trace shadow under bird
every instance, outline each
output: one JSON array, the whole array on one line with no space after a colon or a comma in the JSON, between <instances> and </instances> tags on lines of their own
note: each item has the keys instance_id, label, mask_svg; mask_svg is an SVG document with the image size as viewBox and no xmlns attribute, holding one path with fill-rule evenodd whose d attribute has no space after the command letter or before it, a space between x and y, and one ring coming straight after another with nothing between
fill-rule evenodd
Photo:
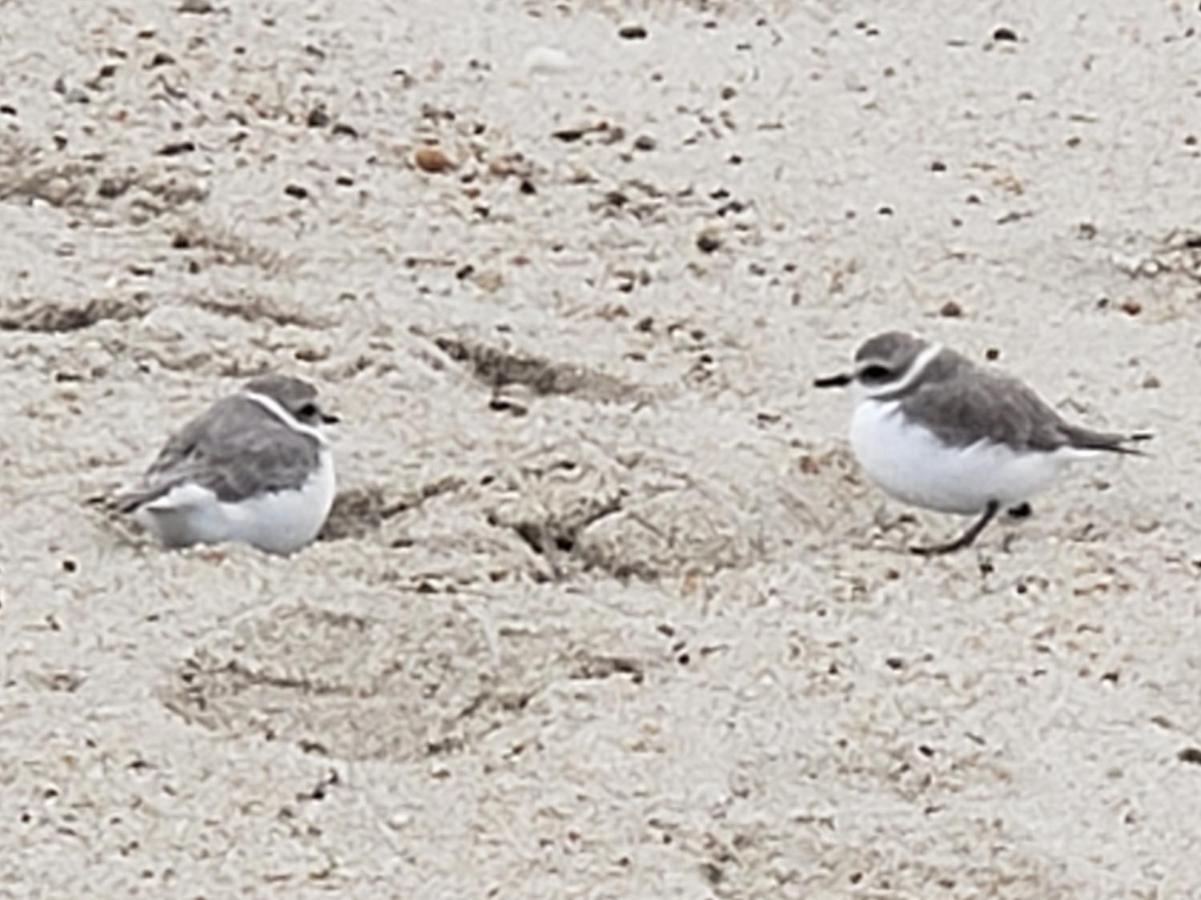
<instances>
[{"instance_id":1,"label":"shadow under bird","mask_svg":"<svg viewBox=\"0 0 1201 900\"><path fill-rule=\"evenodd\" d=\"M850 428L850 442L856 459L872 480L897 499L927 509L978 517L965 532L947 543L910 549L921 555L950 553L970 546L1002 508L1017 516L1030 514L1029 499L1052 484L1070 462L1103 454L1144 455L1132 445L1151 435L1101 432L1068 423L1027 385L1009 375L976 365L956 351L907 333L892 331L872 336L855 351L853 371L816 379L819 388L852 386L856 402Z\"/></svg>"},{"instance_id":2,"label":"shadow under bird","mask_svg":"<svg viewBox=\"0 0 1201 900\"><path fill-rule=\"evenodd\" d=\"M222 399L170 437L137 486L115 498L118 509L131 515L170 548L200 543L243 542L273 554L291 554L316 538L329 513L336 492L332 452L320 426L339 421L319 408L316 387L299 378L272 374L249 380L238 393Z\"/></svg>"}]
</instances>

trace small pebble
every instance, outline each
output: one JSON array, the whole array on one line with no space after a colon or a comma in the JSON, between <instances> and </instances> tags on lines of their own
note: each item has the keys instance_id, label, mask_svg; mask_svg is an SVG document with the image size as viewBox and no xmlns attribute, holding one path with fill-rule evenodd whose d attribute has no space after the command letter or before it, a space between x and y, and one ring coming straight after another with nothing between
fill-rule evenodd
<instances>
[{"instance_id":1,"label":"small pebble","mask_svg":"<svg viewBox=\"0 0 1201 900\"><path fill-rule=\"evenodd\" d=\"M1140 314L1142 310L1142 305L1136 300L1132 298L1127 298L1120 304L1120 310L1130 316L1136 316Z\"/></svg>"},{"instance_id":2,"label":"small pebble","mask_svg":"<svg viewBox=\"0 0 1201 900\"><path fill-rule=\"evenodd\" d=\"M649 151L654 150L656 146L656 142L654 138L648 135L641 135L633 141L635 149L642 151Z\"/></svg>"},{"instance_id":3,"label":"small pebble","mask_svg":"<svg viewBox=\"0 0 1201 900\"><path fill-rule=\"evenodd\" d=\"M554 75L566 72L573 68L574 64L572 57L564 51L556 48L548 47L535 47L526 54L523 60L523 67L528 75Z\"/></svg>"},{"instance_id":4,"label":"small pebble","mask_svg":"<svg viewBox=\"0 0 1201 900\"><path fill-rule=\"evenodd\" d=\"M430 173L442 173L454 168L454 163L445 152L436 146L424 145L416 149L414 156L414 161L417 167L423 171Z\"/></svg>"},{"instance_id":5,"label":"small pebble","mask_svg":"<svg viewBox=\"0 0 1201 900\"><path fill-rule=\"evenodd\" d=\"M696 240L696 245L698 249L705 253L713 253L721 247L721 240L715 231L711 229L706 229L699 234Z\"/></svg>"},{"instance_id":6,"label":"small pebble","mask_svg":"<svg viewBox=\"0 0 1201 900\"><path fill-rule=\"evenodd\" d=\"M626 40L639 40L646 39L648 35L647 29L643 26L635 24L628 24L621 27L618 32L619 37Z\"/></svg>"},{"instance_id":7,"label":"small pebble","mask_svg":"<svg viewBox=\"0 0 1201 900\"><path fill-rule=\"evenodd\" d=\"M196 147L194 143L190 141L183 141L166 144L158 150L158 155L169 156L174 156L195 151Z\"/></svg>"},{"instance_id":8,"label":"small pebble","mask_svg":"<svg viewBox=\"0 0 1201 900\"><path fill-rule=\"evenodd\" d=\"M993 40L999 42L1006 41L1013 42L1018 40L1016 32L1010 28L1002 26L995 29L993 33Z\"/></svg>"},{"instance_id":9,"label":"small pebble","mask_svg":"<svg viewBox=\"0 0 1201 900\"><path fill-rule=\"evenodd\" d=\"M963 310L959 303L953 300L948 300L942 306L939 311L940 316L948 318L960 318L963 314Z\"/></svg>"}]
</instances>

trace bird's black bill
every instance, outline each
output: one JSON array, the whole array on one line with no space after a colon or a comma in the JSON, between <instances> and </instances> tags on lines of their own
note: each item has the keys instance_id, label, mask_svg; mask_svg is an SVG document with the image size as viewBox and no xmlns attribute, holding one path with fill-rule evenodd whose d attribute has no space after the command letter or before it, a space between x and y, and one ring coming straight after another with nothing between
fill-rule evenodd
<instances>
[{"instance_id":1,"label":"bird's black bill","mask_svg":"<svg viewBox=\"0 0 1201 900\"><path fill-rule=\"evenodd\" d=\"M814 386L820 388L845 387L853 381L853 376L847 373L841 373L839 374L815 379Z\"/></svg>"}]
</instances>

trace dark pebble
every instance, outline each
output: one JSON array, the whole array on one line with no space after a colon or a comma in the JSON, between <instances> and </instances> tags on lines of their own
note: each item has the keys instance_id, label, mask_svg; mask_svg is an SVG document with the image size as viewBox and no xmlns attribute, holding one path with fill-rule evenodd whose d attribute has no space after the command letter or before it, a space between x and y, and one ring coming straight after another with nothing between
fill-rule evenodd
<instances>
[{"instance_id":1,"label":"dark pebble","mask_svg":"<svg viewBox=\"0 0 1201 900\"><path fill-rule=\"evenodd\" d=\"M158 155L171 156L194 152L196 148L195 144L190 141L168 143L158 150Z\"/></svg>"}]
</instances>

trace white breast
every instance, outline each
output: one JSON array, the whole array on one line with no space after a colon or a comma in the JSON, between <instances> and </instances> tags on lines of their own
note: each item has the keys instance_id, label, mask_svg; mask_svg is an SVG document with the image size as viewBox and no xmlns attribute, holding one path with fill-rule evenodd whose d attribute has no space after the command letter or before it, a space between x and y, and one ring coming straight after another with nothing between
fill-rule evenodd
<instances>
[{"instance_id":1,"label":"white breast","mask_svg":"<svg viewBox=\"0 0 1201 900\"><path fill-rule=\"evenodd\" d=\"M235 503L223 503L224 511L231 528L231 539L243 541L268 552L286 554L294 552L315 539L330 512L335 492L335 479L332 454L323 446L319 454L318 467L299 490L284 490L254 497Z\"/></svg>"},{"instance_id":2,"label":"white breast","mask_svg":"<svg viewBox=\"0 0 1201 900\"><path fill-rule=\"evenodd\" d=\"M179 547L197 543L244 542L271 553L288 554L297 551L315 539L325 521L332 506L336 484L332 453L322 445L318 458L318 466L299 489L276 491L234 502L221 501L209 490L194 484L183 485L138 510L136 518L169 546Z\"/></svg>"},{"instance_id":3,"label":"white breast","mask_svg":"<svg viewBox=\"0 0 1201 900\"><path fill-rule=\"evenodd\" d=\"M948 447L926 428L908 422L901 414L898 401L860 400L852 418L850 440L854 454L868 475L889 493L903 501L939 511L964 514L978 514L993 499L1005 507L1017 505L1049 486L1076 454L1063 451L1019 453L1002 444L983 440L966 447Z\"/></svg>"}]
</instances>

